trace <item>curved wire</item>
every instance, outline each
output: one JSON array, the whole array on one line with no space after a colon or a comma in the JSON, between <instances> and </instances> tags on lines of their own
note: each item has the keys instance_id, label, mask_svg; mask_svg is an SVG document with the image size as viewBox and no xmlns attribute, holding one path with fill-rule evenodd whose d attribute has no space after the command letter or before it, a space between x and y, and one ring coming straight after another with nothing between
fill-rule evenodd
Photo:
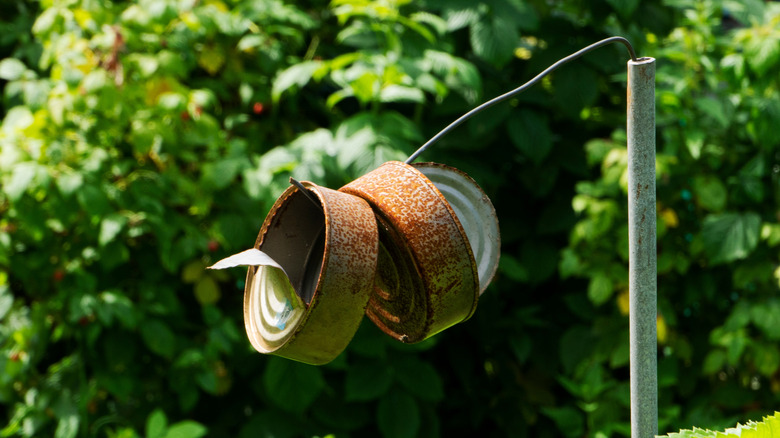
<instances>
[{"instance_id":1,"label":"curved wire","mask_svg":"<svg viewBox=\"0 0 780 438\"><path fill-rule=\"evenodd\" d=\"M632 61L637 62L635 51L629 41L622 37L616 36L607 38L592 44L556 62L529 81L515 89L490 100L469 111L443 129L414 152L405 162L407 165L411 163L431 145L439 140L445 135L458 126L476 114L496 104L513 97L524 91L538 82L547 75L565 64L589 52L606 45L616 42L624 44L628 50Z\"/></svg>"}]
</instances>

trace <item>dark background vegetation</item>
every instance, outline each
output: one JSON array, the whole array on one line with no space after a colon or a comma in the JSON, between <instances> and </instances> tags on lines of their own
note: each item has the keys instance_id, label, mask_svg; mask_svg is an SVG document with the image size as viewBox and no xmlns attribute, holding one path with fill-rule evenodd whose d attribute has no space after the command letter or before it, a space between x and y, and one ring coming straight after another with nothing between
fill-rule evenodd
<instances>
[{"instance_id":1,"label":"dark background vegetation","mask_svg":"<svg viewBox=\"0 0 780 438\"><path fill-rule=\"evenodd\" d=\"M268 209L292 176L336 188L390 159L401 159L466 110L527 80L558 59L606 36L629 37L640 55L657 58L657 72L660 431L693 427L721 428L777 410L780 387L780 217L780 8L762 1L626 0L538 0L314 1L249 0L7 1L0 4L0 186L0 400L7 419L0 436L196 437L201 436L447 436L608 437L629 435L625 108L625 48L605 47L558 71L531 90L476 117L430 149L422 158L455 166L470 174L492 198L502 226L502 258L498 274L472 319L418 345L399 345L366 320L347 350L329 366L314 367L255 353L244 336L242 316L243 271L203 271L212 262L251 246Z\"/></svg>"}]
</instances>

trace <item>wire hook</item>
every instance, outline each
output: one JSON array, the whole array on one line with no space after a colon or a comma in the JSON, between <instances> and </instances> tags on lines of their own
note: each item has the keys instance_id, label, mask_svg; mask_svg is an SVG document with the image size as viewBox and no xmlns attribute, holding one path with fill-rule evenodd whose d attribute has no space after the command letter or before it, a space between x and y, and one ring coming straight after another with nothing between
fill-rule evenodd
<instances>
[{"instance_id":1,"label":"wire hook","mask_svg":"<svg viewBox=\"0 0 780 438\"><path fill-rule=\"evenodd\" d=\"M515 96L534 85L550 73L567 63L582 56L587 53L603 46L616 42L625 45L629 52L632 61L636 62L637 60L633 47L626 38L616 36L607 38L592 44L556 62L529 81L517 88L504 94L494 98L482 104L466 113L443 129L414 152L404 163L409 164L412 162L430 146L452 130L476 114L492 106Z\"/></svg>"}]
</instances>

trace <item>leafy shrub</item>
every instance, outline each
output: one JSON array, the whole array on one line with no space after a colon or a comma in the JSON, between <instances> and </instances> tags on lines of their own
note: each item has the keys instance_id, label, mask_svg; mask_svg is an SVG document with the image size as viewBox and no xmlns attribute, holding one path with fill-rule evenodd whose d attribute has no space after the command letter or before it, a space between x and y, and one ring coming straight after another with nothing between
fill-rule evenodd
<instances>
[{"instance_id":1,"label":"leafy shrub","mask_svg":"<svg viewBox=\"0 0 780 438\"><path fill-rule=\"evenodd\" d=\"M43 0L0 4L0 83L3 89L0 147L0 401L9 408L3 436L249 436L376 435L400 437L464 434L558 437L628 435L624 107L623 48L603 48L570 65L516 99L480 115L432 148L424 158L456 166L474 177L494 201L501 221L503 254L499 274L471 320L418 345L400 345L365 323L345 353L331 364L318 368L253 353L242 333L242 274L204 271L206 264L250 246L264 216L291 176L335 188L390 159L403 159L419 144L474 105L528 79L559 58L610 34L626 35L643 55L658 58L659 371L661 431L697 426L717 428L773 411L780 386L778 336L778 137L778 9L774 3L716 1L578 2L344 0L295 2L226 0L108 2Z\"/></svg>"}]
</instances>

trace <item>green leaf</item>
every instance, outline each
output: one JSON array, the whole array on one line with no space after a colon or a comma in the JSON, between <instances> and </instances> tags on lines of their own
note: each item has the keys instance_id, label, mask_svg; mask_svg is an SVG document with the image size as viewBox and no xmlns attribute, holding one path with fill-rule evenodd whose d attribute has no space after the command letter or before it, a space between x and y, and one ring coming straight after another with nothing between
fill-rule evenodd
<instances>
[{"instance_id":1,"label":"green leaf","mask_svg":"<svg viewBox=\"0 0 780 438\"><path fill-rule=\"evenodd\" d=\"M776 346L769 344L764 344L762 345L758 345L753 349L754 363L760 373L768 378L770 378L780 367L780 351Z\"/></svg>"},{"instance_id":2,"label":"green leaf","mask_svg":"<svg viewBox=\"0 0 780 438\"><path fill-rule=\"evenodd\" d=\"M751 311L751 319L756 326L771 340L776 340L780 339L780 301L776 300L772 300L767 302L752 306Z\"/></svg>"},{"instance_id":3,"label":"green leaf","mask_svg":"<svg viewBox=\"0 0 780 438\"><path fill-rule=\"evenodd\" d=\"M553 276L559 263L558 259L559 253L556 247L549 242L538 240L528 240L522 246L520 252L520 262L528 274L528 282L535 284L540 283ZM499 268L501 262L499 260Z\"/></svg>"},{"instance_id":4,"label":"green leaf","mask_svg":"<svg viewBox=\"0 0 780 438\"><path fill-rule=\"evenodd\" d=\"M561 251L561 256L558 268L561 278L567 278L580 272L582 268L582 264L576 252L570 248L566 248ZM500 267L501 260L499 264Z\"/></svg>"},{"instance_id":5,"label":"green leaf","mask_svg":"<svg viewBox=\"0 0 780 438\"><path fill-rule=\"evenodd\" d=\"M80 420L78 414L74 412L67 415L59 419L56 430L55 431L54 438L75 438L79 431L79 424Z\"/></svg>"},{"instance_id":6,"label":"green leaf","mask_svg":"<svg viewBox=\"0 0 780 438\"><path fill-rule=\"evenodd\" d=\"M8 197L13 202L18 201L26 191L33 181L37 172L37 163L26 162L24 163L20 163L14 166L10 176L3 181L3 190Z\"/></svg>"},{"instance_id":7,"label":"green leaf","mask_svg":"<svg viewBox=\"0 0 780 438\"><path fill-rule=\"evenodd\" d=\"M311 61L307 61L294 65L279 73L273 83L272 90L272 99L274 103L278 103L279 99L283 93L294 86L302 87L308 83L317 69L321 67L320 62Z\"/></svg>"},{"instance_id":8,"label":"green leaf","mask_svg":"<svg viewBox=\"0 0 780 438\"><path fill-rule=\"evenodd\" d=\"M212 76L216 75L223 67L226 61L226 57L223 48L215 44L206 45L198 54L197 59L198 65L208 72Z\"/></svg>"},{"instance_id":9,"label":"green leaf","mask_svg":"<svg viewBox=\"0 0 780 438\"><path fill-rule=\"evenodd\" d=\"M0 282L0 320L3 320L10 310L12 308L14 300L13 295L8 292L8 288ZM2 277L2 273L0 273L0 280Z\"/></svg>"},{"instance_id":10,"label":"green leaf","mask_svg":"<svg viewBox=\"0 0 780 438\"><path fill-rule=\"evenodd\" d=\"M97 186L90 184L82 185L81 189L76 192L76 196L79 203L86 213L93 217L101 218L108 214L111 210L111 206L107 197Z\"/></svg>"},{"instance_id":11,"label":"green leaf","mask_svg":"<svg viewBox=\"0 0 780 438\"><path fill-rule=\"evenodd\" d=\"M751 421L745 424L738 424L736 427L727 429L722 432L716 432L695 427L691 430L682 430L677 433L671 433L667 435L658 436L658 438L738 438L773 438L777 436L776 431L780 430L780 413L776 412L771 416L764 416L762 422L757 422Z\"/></svg>"},{"instance_id":12,"label":"green leaf","mask_svg":"<svg viewBox=\"0 0 780 438\"><path fill-rule=\"evenodd\" d=\"M750 25L754 22L760 22L766 19L766 8L762 0L724 0L723 5L724 9L737 20L744 25Z\"/></svg>"},{"instance_id":13,"label":"green leaf","mask_svg":"<svg viewBox=\"0 0 780 438\"><path fill-rule=\"evenodd\" d=\"M528 31L534 31L538 29L539 23L539 18L537 13L532 4L524 0L504 0L491 3L494 9L493 14L505 17L521 30Z\"/></svg>"},{"instance_id":14,"label":"green leaf","mask_svg":"<svg viewBox=\"0 0 780 438\"><path fill-rule=\"evenodd\" d=\"M210 163L205 163L202 168L201 182L203 186L215 191L228 187L233 181L238 174L242 171L246 161L242 159L225 159Z\"/></svg>"},{"instance_id":15,"label":"green leaf","mask_svg":"<svg viewBox=\"0 0 780 438\"><path fill-rule=\"evenodd\" d=\"M763 76L773 68L775 67L780 59L780 37L777 36L777 32L767 35L760 31L753 31L750 36L744 44L745 55L749 65L755 71L758 76Z\"/></svg>"},{"instance_id":16,"label":"green leaf","mask_svg":"<svg viewBox=\"0 0 780 438\"><path fill-rule=\"evenodd\" d=\"M557 408L553 407L542 408L542 413L549 418L553 420L560 432L566 437L578 437L582 436L584 431L585 419L582 411L570 406L566 406Z\"/></svg>"},{"instance_id":17,"label":"green leaf","mask_svg":"<svg viewBox=\"0 0 780 438\"><path fill-rule=\"evenodd\" d=\"M555 91L553 97L559 109L569 115L569 117L577 117L582 109L594 105L599 94L598 83L599 85L599 76L594 69L585 64L579 63L573 63L555 72L552 78L552 86Z\"/></svg>"},{"instance_id":18,"label":"green leaf","mask_svg":"<svg viewBox=\"0 0 780 438\"><path fill-rule=\"evenodd\" d=\"M76 172L67 172L58 176L55 181L59 190L62 195L67 197L71 196L82 186L83 182L83 174Z\"/></svg>"},{"instance_id":19,"label":"green leaf","mask_svg":"<svg viewBox=\"0 0 780 438\"><path fill-rule=\"evenodd\" d=\"M205 274L205 270L206 266L204 264L201 260L194 260L186 265L182 270L181 279L186 283L194 283L198 280Z\"/></svg>"},{"instance_id":20,"label":"green leaf","mask_svg":"<svg viewBox=\"0 0 780 438\"><path fill-rule=\"evenodd\" d=\"M25 65L19 60L15 58L7 58L0 61L0 79L3 79L7 81L12 81L20 79L24 73L27 69Z\"/></svg>"},{"instance_id":21,"label":"green leaf","mask_svg":"<svg viewBox=\"0 0 780 438\"><path fill-rule=\"evenodd\" d=\"M705 97L696 99L695 104L697 109L714 121L720 128L724 129L728 127L730 123L730 119L727 115L727 110L722 101L712 97Z\"/></svg>"},{"instance_id":22,"label":"green leaf","mask_svg":"<svg viewBox=\"0 0 780 438\"><path fill-rule=\"evenodd\" d=\"M167 325L161 321L157 320L149 320L141 325L141 335L144 341L151 351L166 358L172 358L175 351L175 346L176 342L175 335Z\"/></svg>"},{"instance_id":23,"label":"green leaf","mask_svg":"<svg viewBox=\"0 0 780 438\"><path fill-rule=\"evenodd\" d=\"M320 370L316 367L277 357L270 357L263 375L263 384L269 398L276 405L284 410L297 413L305 411L316 399L325 387L325 381Z\"/></svg>"},{"instance_id":24,"label":"green leaf","mask_svg":"<svg viewBox=\"0 0 780 438\"><path fill-rule=\"evenodd\" d=\"M589 327L581 326L573 326L562 336L559 345L559 352L561 363L566 374L571 374L580 362L582 361L592 353L592 346L597 340ZM585 307L579 304L579 308Z\"/></svg>"},{"instance_id":25,"label":"green leaf","mask_svg":"<svg viewBox=\"0 0 780 438\"><path fill-rule=\"evenodd\" d=\"M499 15L495 15L490 19L483 19L476 22L470 27L470 40L473 50L476 55L497 67L502 67L513 57L515 48L519 46L519 35L512 21L507 17Z\"/></svg>"},{"instance_id":26,"label":"green leaf","mask_svg":"<svg viewBox=\"0 0 780 438\"><path fill-rule=\"evenodd\" d=\"M169 427L167 432L164 438L199 438L207 434L208 429L201 424L190 420L185 420L174 424Z\"/></svg>"},{"instance_id":27,"label":"green leaf","mask_svg":"<svg viewBox=\"0 0 780 438\"><path fill-rule=\"evenodd\" d=\"M535 164L539 165L547 156L550 152L552 148L552 134L548 126L547 117L531 110L521 109L508 122L508 133L514 145L527 157Z\"/></svg>"},{"instance_id":28,"label":"green leaf","mask_svg":"<svg viewBox=\"0 0 780 438\"><path fill-rule=\"evenodd\" d=\"M703 373L708 375L712 375L721 370L725 366L726 362L726 352L721 349L716 349L709 352L705 357L703 364Z\"/></svg>"},{"instance_id":29,"label":"green leaf","mask_svg":"<svg viewBox=\"0 0 780 438\"><path fill-rule=\"evenodd\" d=\"M529 280L530 276L527 268L521 264L519 260L513 256L508 254L503 254L499 260L499 271L506 275L511 279L518 282L525 282Z\"/></svg>"},{"instance_id":30,"label":"green leaf","mask_svg":"<svg viewBox=\"0 0 780 438\"><path fill-rule=\"evenodd\" d=\"M379 100L382 102L424 102L425 98L423 92L416 88L392 84L384 87L380 90Z\"/></svg>"},{"instance_id":31,"label":"green leaf","mask_svg":"<svg viewBox=\"0 0 780 438\"><path fill-rule=\"evenodd\" d=\"M384 438L415 438L420 427L420 414L418 406L414 398L402 391L393 390L379 401L377 412L377 421L379 429Z\"/></svg>"},{"instance_id":32,"label":"green leaf","mask_svg":"<svg viewBox=\"0 0 780 438\"><path fill-rule=\"evenodd\" d=\"M146 438L162 438L167 430L167 419L165 413L161 409L157 408L149 415L147 419L145 432L146 434Z\"/></svg>"},{"instance_id":33,"label":"green leaf","mask_svg":"<svg viewBox=\"0 0 780 438\"><path fill-rule=\"evenodd\" d=\"M214 279L209 276L202 276L195 284L194 291L196 298L201 305L207 305L216 303L220 299L221 293L219 287Z\"/></svg>"},{"instance_id":34,"label":"green leaf","mask_svg":"<svg viewBox=\"0 0 780 438\"><path fill-rule=\"evenodd\" d=\"M119 234L126 224L128 220L126 216L118 214L111 214L102 219L100 229L98 240L99 245L103 247L112 242L115 237Z\"/></svg>"},{"instance_id":35,"label":"green leaf","mask_svg":"<svg viewBox=\"0 0 780 438\"><path fill-rule=\"evenodd\" d=\"M424 54L424 58L426 62L430 63L432 71L438 76L442 78L446 85L460 94L470 104L475 104L481 92L482 85L481 76L477 68L471 63L461 58L455 57L448 53L432 50L426 50Z\"/></svg>"},{"instance_id":36,"label":"green leaf","mask_svg":"<svg viewBox=\"0 0 780 438\"><path fill-rule=\"evenodd\" d=\"M454 31L479 22L481 15L477 7L463 7L465 8L453 9L447 8L443 16L446 21L448 31Z\"/></svg>"},{"instance_id":37,"label":"green leaf","mask_svg":"<svg viewBox=\"0 0 780 438\"><path fill-rule=\"evenodd\" d=\"M391 368L381 361L364 361L360 360L350 365L347 369L345 381L345 401L364 401L376 399L384 395L390 387L393 381L393 374Z\"/></svg>"},{"instance_id":38,"label":"green leaf","mask_svg":"<svg viewBox=\"0 0 780 438\"><path fill-rule=\"evenodd\" d=\"M702 238L705 250L712 264L720 264L746 258L756 247L759 240L761 225L761 219L758 214L750 212L748 213L733 213L711 214L705 218L702 229Z\"/></svg>"},{"instance_id":39,"label":"green leaf","mask_svg":"<svg viewBox=\"0 0 780 438\"><path fill-rule=\"evenodd\" d=\"M595 305L599 306L603 304L612 297L612 293L614 290L612 282L606 274L598 273L590 279L590 283L588 283L588 297Z\"/></svg>"},{"instance_id":40,"label":"green leaf","mask_svg":"<svg viewBox=\"0 0 780 438\"><path fill-rule=\"evenodd\" d=\"M444 393L443 384L438 372L430 363L422 361L414 357L408 357L394 362L394 366L396 370L396 378L407 391L412 394L421 399L434 402L441 401L444 397Z\"/></svg>"},{"instance_id":41,"label":"green leaf","mask_svg":"<svg viewBox=\"0 0 780 438\"><path fill-rule=\"evenodd\" d=\"M711 175L699 175L693 179L693 190L696 196L697 201L701 207L713 212L720 212L726 207L727 197L727 191L725 186L719 177Z\"/></svg>"},{"instance_id":42,"label":"green leaf","mask_svg":"<svg viewBox=\"0 0 780 438\"><path fill-rule=\"evenodd\" d=\"M639 0L606 0L620 16L624 18L630 18L634 12L639 4Z\"/></svg>"}]
</instances>

